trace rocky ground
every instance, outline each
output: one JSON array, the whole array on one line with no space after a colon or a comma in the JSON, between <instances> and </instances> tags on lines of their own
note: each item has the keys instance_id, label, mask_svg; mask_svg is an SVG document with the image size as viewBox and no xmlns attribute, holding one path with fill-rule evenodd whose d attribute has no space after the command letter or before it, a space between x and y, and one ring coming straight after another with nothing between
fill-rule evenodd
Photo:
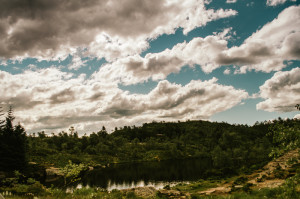
<instances>
[{"instance_id":1,"label":"rocky ground","mask_svg":"<svg viewBox=\"0 0 300 199\"><path fill-rule=\"evenodd\" d=\"M274 160L270 162L261 169L256 171L250 175L241 176L230 181L217 184L215 187L209 188L205 190L197 192L196 194L204 196L207 195L225 195L230 193L234 190L242 189L246 184L253 189L270 188L278 187L284 183L286 178L295 174L295 169L293 169L293 166L300 163L300 162L297 158L299 154L297 150L293 150ZM174 189L164 189L156 190L152 187L140 187L135 189L122 190L122 192L130 192L134 191L136 195L144 198L148 198L155 197L156 193L167 197L168 198L190 198L191 194L188 190L182 191ZM292 162L290 161L294 159L297 161Z\"/></svg>"},{"instance_id":2,"label":"rocky ground","mask_svg":"<svg viewBox=\"0 0 300 199\"><path fill-rule=\"evenodd\" d=\"M286 178L295 174L293 167L295 164L300 162L289 163L290 160L297 158L299 154L298 149L289 152L278 158L270 162L261 169L256 171L250 175L243 176L248 180L242 184L248 183L254 188L258 189L265 188L274 188L279 186L283 184ZM223 194L230 193L233 187L241 189L242 185L235 185L233 180L232 182L221 184L219 186L203 191L199 192L200 195Z\"/></svg>"}]
</instances>

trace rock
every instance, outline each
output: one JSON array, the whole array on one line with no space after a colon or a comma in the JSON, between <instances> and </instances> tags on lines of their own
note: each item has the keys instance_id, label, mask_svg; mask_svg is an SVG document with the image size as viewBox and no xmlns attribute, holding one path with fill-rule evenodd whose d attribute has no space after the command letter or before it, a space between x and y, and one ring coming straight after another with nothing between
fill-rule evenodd
<instances>
[{"instance_id":1,"label":"rock","mask_svg":"<svg viewBox=\"0 0 300 199\"><path fill-rule=\"evenodd\" d=\"M136 195L145 198L143 197L147 198L150 197L154 197L156 193L156 189L153 187L139 187L137 188L133 191L137 194Z\"/></svg>"},{"instance_id":2,"label":"rock","mask_svg":"<svg viewBox=\"0 0 300 199\"><path fill-rule=\"evenodd\" d=\"M46 174L47 176L58 175L62 175L62 174L59 168L51 167L46 169Z\"/></svg>"},{"instance_id":3,"label":"rock","mask_svg":"<svg viewBox=\"0 0 300 199\"><path fill-rule=\"evenodd\" d=\"M120 191L124 193L125 194L127 194L129 192L134 192L138 197L147 198L155 197L157 191L156 190L154 187L136 187L138 188L124 189Z\"/></svg>"},{"instance_id":4,"label":"rock","mask_svg":"<svg viewBox=\"0 0 300 199\"><path fill-rule=\"evenodd\" d=\"M163 190L159 190L159 191L162 195L171 196L181 196L182 195L180 191L176 190L171 190L161 189Z\"/></svg>"},{"instance_id":5,"label":"rock","mask_svg":"<svg viewBox=\"0 0 300 199\"><path fill-rule=\"evenodd\" d=\"M55 181L63 177L63 175L59 168L51 167L49 168L47 168L46 171L46 178L45 180L46 182L50 182Z\"/></svg>"},{"instance_id":6,"label":"rock","mask_svg":"<svg viewBox=\"0 0 300 199\"><path fill-rule=\"evenodd\" d=\"M94 167L89 166L88 169L90 171L94 170Z\"/></svg>"}]
</instances>

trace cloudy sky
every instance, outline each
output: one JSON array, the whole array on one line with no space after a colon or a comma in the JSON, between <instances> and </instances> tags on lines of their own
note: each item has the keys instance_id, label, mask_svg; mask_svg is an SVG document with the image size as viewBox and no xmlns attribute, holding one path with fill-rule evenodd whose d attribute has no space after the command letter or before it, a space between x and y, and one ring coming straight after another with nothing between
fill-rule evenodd
<instances>
[{"instance_id":1,"label":"cloudy sky","mask_svg":"<svg viewBox=\"0 0 300 199\"><path fill-rule=\"evenodd\" d=\"M230 123L250 124L279 117L286 118L300 117L294 106L300 102L300 1L292 0L124 0L62 0L1 0L0 16L0 103L5 110L11 104L15 112L16 120L22 123L28 132L35 132L43 130L47 132L58 132L74 126L79 133L98 131L103 125L110 129L126 125L140 125L146 122L157 121L199 120L224 121Z\"/></svg>"}]
</instances>

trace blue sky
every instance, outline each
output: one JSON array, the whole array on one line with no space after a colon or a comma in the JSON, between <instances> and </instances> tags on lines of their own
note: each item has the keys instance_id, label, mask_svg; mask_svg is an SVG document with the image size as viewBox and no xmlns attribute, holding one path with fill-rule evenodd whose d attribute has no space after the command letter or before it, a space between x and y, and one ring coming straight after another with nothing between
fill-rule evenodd
<instances>
[{"instance_id":1,"label":"blue sky","mask_svg":"<svg viewBox=\"0 0 300 199\"><path fill-rule=\"evenodd\" d=\"M0 52L0 102L5 110L9 105L13 106L17 120L22 123L29 133L44 130L49 133L66 130L72 125L81 133L88 133L99 130L103 125L110 129L126 125L139 125L150 121L207 120L251 125L258 121L272 120L279 117L286 118L300 117L294 106L300 102L300 1L290 0L197 0L141 1L137 0L109 1L54 1L25 2L20 0L15 2L7 1L0 9Z\"/></svg>"}]
</instances>

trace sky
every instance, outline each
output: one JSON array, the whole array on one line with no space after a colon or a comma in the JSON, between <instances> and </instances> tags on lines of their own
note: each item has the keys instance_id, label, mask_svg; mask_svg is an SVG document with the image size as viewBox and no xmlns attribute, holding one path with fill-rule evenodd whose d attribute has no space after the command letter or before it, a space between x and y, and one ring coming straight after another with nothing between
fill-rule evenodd
<instances>
[{"instance_id":1,"label":"sky","mask_svg":"<svg viewBox=\"0 0 300 199\"><path fill-rule=\"evenodd\" d=\"M139 126L146 122L159 121L171 121L204 120L252 125L257 121L261 122L278 118L300 118L295 106L300 100L300 1L294 0L124 0L71 0L1 0L0 17L0 103L5 111L12 105L16 119L15 122L20 122L29 133L41 131L48 133L66 131L72 126L81 134L99 131L104 126L111 132L115 127L130 126Z\"/></svg>"}]
</instances>

